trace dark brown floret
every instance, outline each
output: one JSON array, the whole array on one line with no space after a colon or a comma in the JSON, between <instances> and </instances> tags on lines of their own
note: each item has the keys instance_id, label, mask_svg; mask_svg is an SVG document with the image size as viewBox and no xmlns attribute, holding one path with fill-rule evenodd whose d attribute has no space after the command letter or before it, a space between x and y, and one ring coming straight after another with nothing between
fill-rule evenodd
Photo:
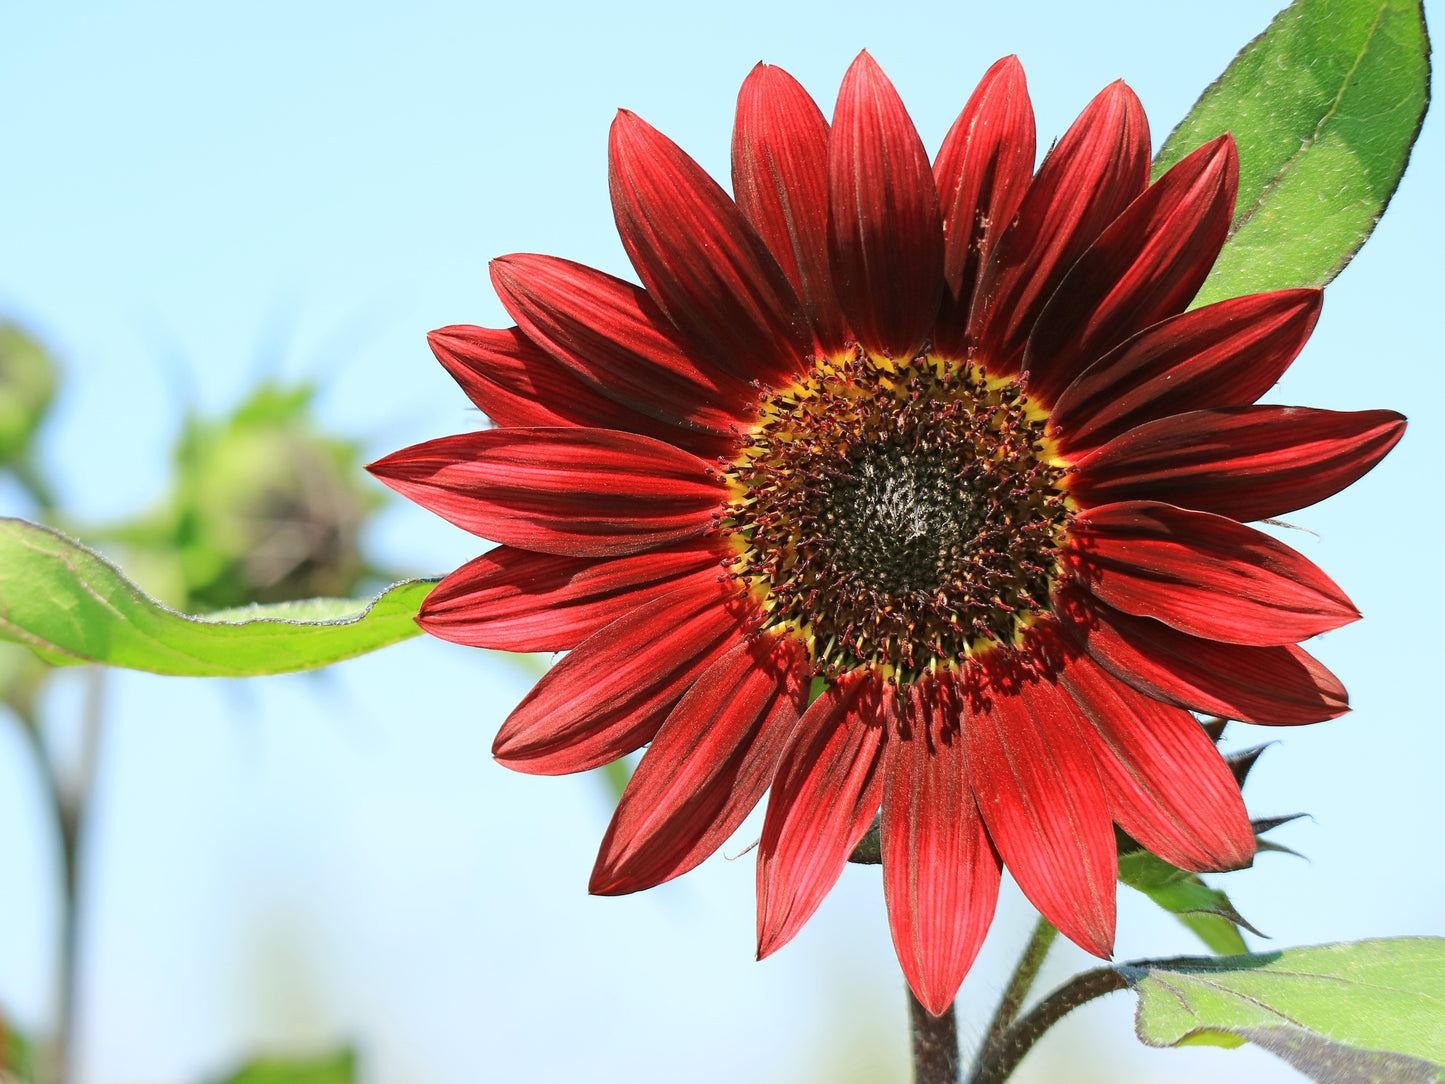
<instances>
[{"instance_id":1,"label":"dark brown floret","mask_svg":"<svg viewBox=\"0 0 1445 1084\"><path fill-rule=\"evenodd\" d=\"M792 627L809 643L818 673L832 676L864 665L904 680L1014 640L1023 627L1045 612L1067 515L1061 487L1063 470L1047 461L1043 421L1032 412L1016 381L989 381L979 370L924 354L904 364L855 351L842 359L819 360L799 384L760 395L757 422L724 472L736 495L721 514L721 529L742 542L730 572L754 588L773 627Z\"/></svg>"}]
</instances>

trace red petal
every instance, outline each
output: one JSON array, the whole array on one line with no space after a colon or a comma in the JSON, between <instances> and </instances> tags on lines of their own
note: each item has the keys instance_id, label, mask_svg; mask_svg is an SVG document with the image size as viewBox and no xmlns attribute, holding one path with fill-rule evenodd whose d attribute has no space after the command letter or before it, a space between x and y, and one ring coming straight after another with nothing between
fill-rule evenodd
<instances>
[{"instance_id":1,"label":"red petal","mask_svg":"<svg viewBox=\"0 0 1445 1084\"><path fill-rule=\"evenodd\" d=\"M1279 541L1228 518L1152 502L1132 502L1087 509L1073 519L1065 563L1096 597L1127 613L1156 618L1177 629L1198 636L1243 644L1276 645L1293 643L1352 622L1360 616L1339 587L1307 559Z\"/></svg>"},{"instance_id":2,"label":"red petal","mask_svg":"<svg viewBox=\"0 0 1445 1084\"><path fill-rule=\"evenodd\" d=\"M709 856L735 831L769 786L788 739L807 703L812 667L801 645L792 637L767 636L734 647L701 676L667 718L631 778L604 837L589 888L595 894L621 894L648 888L688 871Z\"/></svg>"},{"instance_id":3,"label":"red petal","mask_svg":"<svg viewBox=\"0 0 1445 1084\"><path fill-rule=\"evenodd\" d=\"M600 429L515 428L463 434L408 447L369 465L367 469L396 491L464 529L502 543L543 552L579 556L608 556L637 553L704 533L724 494L701 461L687 453L651 438Z\"/></svg>"},{"instance_id":4,"label":"red petal","mask_svg":"<svg viewBox=\"0 0 1445 1084\"><path fill-rule=\"evenodd\" d=\"M621 111L611 129L609 164L613 207L624 248L653 299L703 355L738 377L781 383L798 371L813 348L813 336L796 294L767 248L722 189L676 145L632 113Z\"/></svg>"},{"instance_id":5,"label":"red petal","mask_svg":"<svg viewBox=\"0 0 1445 1084\"><path fill-rule=\"evenodd\" d=\"M1044 309L1029 338L1024 357L1030 393L1047 404L1053 402L1075 376L1104 353L1150 325L1183 311L1205 280L1226 238L1233 212L1239 162L1232 138L1226 134L1196 149L1129 205L1073 265Z\"/></svg>"},{"instance_id":6,"label":"red petal","mask_svg":"<svg viewBox=\"0 0 1445 1084\"><path fill-rule=\"evenodd\" d=\"M881 826L884 886L893 941L906 978L916 997L933 1015L941 1015L950 1004L978 952L994 914L1002 864L983 826L968 780L958 706L951 687L932 681L914 685L908 727L903 735L890 735L885 754Z\"/></svg>"},{"instance_id":7,"label":"red petal","mask_svg":"<svg viewBox=\"0 0 1445 1084\"><path fill-rule=\"evenodd\" d=\"M1063 675L1064 684L1090 720L1081 729L1090 745L1101 773L1113 818L1125 832L1158 856L1183 869L1199 872L1249 866L1256 848L1254 832L1233 775L1199 722L1184 710L1159 703L1116 681L1085 658L1071 660Z\"/></svg>"},{"instance_id":8,"label":"red petal","mask_svg":"<svg viewBox=\"0 0 1445 1084\"><path fill-rule=\"evenodd\" d=\"M547 427L568 426L614 429L654 437L710 458L728 451L733 439L682 429L630 409L583 382L516 328L496 330L458 324L429 333L428 339L434 354L471 400L497 426Z\"/></svg>"},{"instance_id":9,"label":"red petal","mask_svg":"<svg viewBox=\"0 0 1445 1084\"><path fill-rule=\"evenodd\" d=\"M1080 731L1079 708L1049 679L1020 669L1008 669L1000 662L977 669L980 678L963 687L965 749L971 784L989 834L1025 895L1056 928L1085 950L1106 959L1112 952L1115 922L1116 847L1105 793L1091 752Z\"/></svg>"},{"instance_id":10,"label":"red petal","mask_svg":"<svg viewBox=\"0 0 1445 1084\"><path fill-rule=\"evenodd\" d=\"M1150 139L1142 106L1128 86L1118 81L1097 95L1045 160L983 270L969 319L969 334L978 349L978 359L991 375L1006 376L1018 372L1025 342L1046 302L1076 259L1147 185Z\"/></svg>"},{"instance_id":11,"label":"red petal","mask_svg":"<svg viewBox=\"0 0 1445 1084\"><path fill-rule=\"evenodd\" d=\"M792 939L815 911L841 873L852 850L867 829L881 801L881 763L886 723L895 705L881 703L885 691L861 670L843 676L819 697L801 718L772 785L757 861L758 925L758 959L764 958Z\"/></svg>"},{"instance_id":12,"label":"red petal","mask_svg":"<svg viewBox=\"0 0 1445 1084\"><path fill-rule=\"evenodd\" d=\"M1015 56L1000 59L989 69L946 136L933 167L943 215L946 287L933 337L935 349L951 358L963 358L967 353L966 326L978 278L996 240L1015 214L1031 179L1036 151L1035 122L1022 67Z\"/></svg>"},{"instance_id":13,"label":"red petal","mask_svg":"<svg viewBox=\"0 0 1445 1084\"><path fill-rule=\"evenodd\" d=\"M1173 317L1146 330L1094 363L1063 392L1051 413L1050 431L1066 454L1076 456L1146 422L1196 409L1250 405L1274 385L1306 342L1318 318L1323 292L1311 289L1297 289L1234 298Z\"/></svg>"},{"instance_id":14,"label":"red petal","mask_svg":"<svg viewBox=\"0 0 1445 1084\"><path fill-rule=\"evenodd\" d=\"M513 318L532 340L552 354L586 385L648 417L720 438L719 449L730 445L734 427L753 394L749 385L708 363L694 361L677 331L642 289L593 269L555 257L516 254L491 261L491 275L495 290Z\"/></svg>"},{"instance_id":15,"label":"red petal","mask_svg":"<svg viewBox=\"0 0 1445 1084\"><path fill-rule=\"evenodd\" d=\"M896 358L911 358L923 347L932 327L943 288L943 234L937 192L924 147L894 87L866 50L850 66L839 92L828 150L829 206L829 239L835 285L845 314L859 342L869 351L884 351Z\"/></svg>"},{"instance_id":16,"label":"red petal","mask_svg":"<svg viewBox=\"0 0 1445 1084\"><path fill-rule=\"evenodd\" d=\"M849 336L833 286L827 243L828 180L827 175L829 126L815 102L792 77L780 68L759 63L745 80L739 95L732 147L733 186L737 205L768 246L803 303L823 352L840 352Z\"/></svg>"},{"instance_id":17,"label":"red petal","mask_svg":"<svg viewBox=\"0 0 1445 1084\"><path fill-rule=\"evenodd\" d=\"M509 716L494 741L493 755L507 767L535 774L564 774L591 769L632 751L651 740L666 717L702 673L739 642L745 616L732 585L691 583L627 614L586 640L551 669Z\"/></svg>"},{"instance_id":18,"label":"red petal","mask_svg":"<svg viewBox=\"0 0 1445 1084\"><path fill-rule=\"evenodd\" d=\"M1153 619L1129 615L1095 599L1059 593L1058 604L1073 620L1065 626L1097 663L1114 676L1151 697L1186 709L1264 725L1301 725L1333 718L1349 710L1347 693L1336 677L1300 648L1294 645L1264 647L1230 644L1188 635Z\"/></svg>"},{"instance_id":19,"label":"red petal","mask_svg":"<svg viewBox=\"0 0 1445 1084\"><path fill-rule=\"evenodd\" d=\"M1121 435L1080 461L1069 485L1071 494L1084 505L1136 500L1152 500L1245 520L1265 519L1311 505L1343 489L1367 473L1401 439L1406 419L1391 410L1339 412L1298 407L1247 406L1195 411L1147 423Z\"/></svg>"},{"instance_id":20,"label":"red petal","mask_svg":"<svg viewBox=\"0 0 1445 1084\"><path fill-rule=\"evenodd\" d=\"M427 597L416 620L425 631L444 640L476 647L525 652L570 650L598 630L636 608L689 583L717 582L720 554L712 545L692 541L646 553L598 560L539 553L502 546L474 559L444 578Z\"/></svg>"}]
</instances>

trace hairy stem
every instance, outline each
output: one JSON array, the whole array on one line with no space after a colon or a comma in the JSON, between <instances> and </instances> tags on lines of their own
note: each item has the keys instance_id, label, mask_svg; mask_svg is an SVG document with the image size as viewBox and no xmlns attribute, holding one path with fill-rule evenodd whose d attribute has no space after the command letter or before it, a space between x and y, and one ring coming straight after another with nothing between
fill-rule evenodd
<instances>
[{"instance_id":1,"label":"hairy stem","mask_svg":"<svg viewBox=\"0 0 1445 1084\"><path fill-rule=\"evenodd\" d=\"M1127 987L1127 981L1117 969L1106 967L1079 974L1049 995L1032 1010L1010 1028L1002 1040L981 1056L967 1084L1003 1084L1042 1035L1070 1011L1094 999Z\"/></svg>"},{"instance_id":2,"label":"hairy stem","mask_svg":"<svg viewBox=\"0 0 1445 1084\"><path fill-rule=\"evenodd\" d=\"M910 1014L914 1084L958 1084L960 1077L960 1059L954 1006L950 1004L942 1016L935 1017L919 1002L910 988L907 992Z\"/></svg>"},{"instance_id":3,"label":"hairy stem","mask_svg":"<svg viewBox=\"0 0 1445 1084\"><path fill-rule=\"evenodd\" d=\"M1040 917L1035 926L996 1009L979 1049L977 1059L980 1064L992 1056L993 1050L1004 1038L1017 1017L1050 949L1055 941L1058 931L1047 919Z\"/></svg>"}]
</instances>

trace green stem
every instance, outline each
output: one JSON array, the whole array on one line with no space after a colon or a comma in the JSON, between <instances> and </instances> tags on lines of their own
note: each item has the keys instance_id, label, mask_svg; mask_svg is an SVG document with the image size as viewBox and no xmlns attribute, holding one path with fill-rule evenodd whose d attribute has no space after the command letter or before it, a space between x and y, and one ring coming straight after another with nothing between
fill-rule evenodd
<instances>
[{"instance_id":1,"label":"green stem","mask_svg":"<svg viewBox=\"0 0 1445 1084\"><path fill-rule=\"evenodd\" d=\"M981 1056L967 1084L1003 1084L1043 1034L1067 1013L1091 1000L1128 986L1127 981L1119 971L1111 967L1097 969L1077 975L1047 997L1009 1029L1003 1040Z\"/></svg>"},{"instance_id":2,"label":"green stem","mask_svg":"<svg viewBox=\"0 0 1445 1084\"><path fill-rule=\"evenodd\" d=\"M58 1017L52 1040L52 1053L43 1078L51 1084L69 1084L75 1075L75 1042L80 969L81 874L89 806L101 734L105 679L103 668L93 667L86 670L86 686L81 722L80 757L74 779L68 783L58 772L36 720L27 718L25 728L56 824L62 869L62 906L59 957Z\"/></svg>"},{"instance_id":3,"label":"green stem","mask_svg":"<svg viewBox=\"0 0 1445 1084\"><path fill-rule=\"evenodd\" d=\"M981 1065L993 1055L994 1048L1001 1043L1016 1019L1058 934L1057 929L1041 916L1035 926L996 1009L979 1049L977 1064Z\"/></svg>"},{"instance_id":4,"label":"green stem","mask_svg":"<svg viewBox=\"0 0 1445 1084\"><path fill-rule=\"evenodd\" d=\"M908 995L911 1030L914 1084L958 1084L960 1077L960 1061L954 1005L950 1004L941 1016L935 1017L921 1004L909 988Z\"/></svg>"}]
</instances>

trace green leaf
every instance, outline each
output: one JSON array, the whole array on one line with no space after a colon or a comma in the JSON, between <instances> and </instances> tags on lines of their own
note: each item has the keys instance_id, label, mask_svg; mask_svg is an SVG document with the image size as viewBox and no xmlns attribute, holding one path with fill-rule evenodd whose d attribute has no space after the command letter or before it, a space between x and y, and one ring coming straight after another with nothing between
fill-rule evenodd
<instances>
[{"instance_id":1,"label":"green leaf","mask_svg":"<svg viewBox=\"0 0 1445 1084\"><path fill-rule=\"evenodd\" d=\"M1194 304L1200 305L1234 296L1282 288L1325 285L1342 270L1371 233L1398 185L1421 125L1429 99L1429 44L1422 4L1416 0L1298 0L1277 16L1263 34L1245 47L1168 138L1153 166L1156 176L1203 143L1229 130L1240 153L1239 193L1231 237Z\"/></svg>"},{"instance_id":2,"label":"green leaf","mask_svg":"<svg viewBox=\"0 0 1445 1084\"><path fill-rule=\"evenodd\" d=\"M256 1059L220 1084L353 1084L355 1077L355 1055L349 1050L321 1058L308 1060L274 1058Z\"/></svg>"},{"instance_id":3,"label":"green leaf","mask_svg":"<svg viewBox=\"0 0 1445 1084\"><path fill-rule=\"evenodd\" d=\"M1331 1084L1442 1084L1445 1080L1445 938L1405 938L1362 941L1221 958L1185 958L1125 964L1118 969L1139 996L1135 1031L1145 1044L1162 1047L1201 1043L1234 1047L1248 1041L1269 1050L1314 1080Z\"/></svg>"},{"instance_id":4,"label":"green leaf","mask_svg":"<svg viewBox=\"0 0 1445 1084\"><path fill-rule=\"evenodd\" d=\"M1238 927L1263 936L1237 912L1225 893L1206 884L1198 875L1177 868L1145 850L1135 850L1119 856L1119 880L1144 894L1163 909L1173 914L1211 950L1222 955L1240 954L1248 951Z\"/></svg>"},{"instance_id":5,"label":"green leaf","mask_svg":"<svg viewBox=\"0 0 1445 1084\"><path fill-rule=\"evenodd\" d=\"M24 644L55 665L91 662L170 675L239 677L308 670L363 654L419 634L414 617L433 584L429 581L410 581L394 585L373 600L323 599L249 607L200 618L172 612L143 593L102 556L52 530L23 520L0 518L0 638Z\"/></svg>"}]
</instances>

